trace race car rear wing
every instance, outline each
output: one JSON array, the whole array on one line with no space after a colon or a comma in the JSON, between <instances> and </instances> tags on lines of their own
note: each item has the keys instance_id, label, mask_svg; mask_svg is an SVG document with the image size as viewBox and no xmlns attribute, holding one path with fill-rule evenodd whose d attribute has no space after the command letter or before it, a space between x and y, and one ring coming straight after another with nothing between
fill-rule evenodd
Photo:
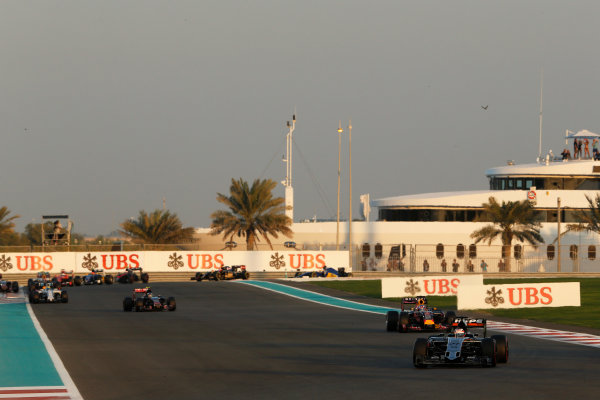
<instances>
[{"instance_id":1,"label":"race car rear wing","mask_svg":"<svg viewBox=\"0 0 600 400\"><path fill-rule=\"evenodd\" d=\"M461 316L463 317L455 317L452 323L452 328L458 327L462 322L467 329L472 328L482 328L484 331L484 338L487 333L487 320L484 318L473 318L467 317Z\"/></svg>"},{"instance_id":2,"label":"race car rear wing","mask_svg":"<svg viewBox=\"0 0 600 400\"><path fill-rule=\"evenodd\" d=\"M404 311L404 306L405 304L414 305L426 305L428 304L427 299L425 296L417 296L415 297L406 297L402 298L401 303L401 310Z\"/></svg>"}]
</instances>

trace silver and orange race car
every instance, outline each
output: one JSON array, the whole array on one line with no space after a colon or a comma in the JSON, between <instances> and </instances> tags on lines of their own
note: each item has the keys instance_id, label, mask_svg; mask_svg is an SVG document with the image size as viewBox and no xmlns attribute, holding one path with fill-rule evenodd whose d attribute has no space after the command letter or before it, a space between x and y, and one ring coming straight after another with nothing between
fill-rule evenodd
<instances>
[{"instance_id":1,"label":"silver and orange race car","mask_svg":"<svg viewBox=\"0 0 600 400\"><path fill-rule=\"evenodd\" d=\"M406 297L401 300L401 311L393 310L388 311L386 315L386 331L410 332L431 331L450 331L452 322L456 314L452 311L445 311L439 310L435 307L428 307L427 297L421 296L415 297ZM414 305L414 308L406 309L405 305Z\"/></svg>"}]
</instances>

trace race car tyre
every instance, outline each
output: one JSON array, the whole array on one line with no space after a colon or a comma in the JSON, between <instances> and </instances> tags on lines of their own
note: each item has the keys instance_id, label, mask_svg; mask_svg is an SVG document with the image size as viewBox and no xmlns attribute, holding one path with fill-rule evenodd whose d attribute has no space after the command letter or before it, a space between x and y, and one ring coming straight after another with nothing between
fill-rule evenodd
<instances>
[{"instance_id":1,"label":"race car tyre","mask_svg":"<svg viewBox=\"0 0 600 400\"><path fill-rule=\"evenodd\" d=\"M508 361L509 349L508 341L506 335L494 335L490 337L496 341L496 361L499 363L505 363Z\"/></svg>"},{"instance_id":2,"label":"race car tyre","mask_svg":"<svg viewBox=\"0 0 600 400\"><path fill-rule=\"evenodd\" d=\"M142 273L141 275L141 279L143 283L148 283L149 281L149 277L148 273Z\"/></svg>"},{"instance_id":3,"label":"race car tyre","mask_svg":"<svg viewBox=\"0 0 600 400\"><path fill-rule=\"evenodd\" d=\"M386 315L386 329L388 332L397 331L398 329L398 325L399 315L398 311L388 311Z\"/></svg>"},{"instance_id":4,"label":"race car tyre","mask_svg":"<svg viewBox=\"0 0 600 400\"><path fill-rule=\"evenodd\" d=\"M248 272L244 272L242 275L242 279L245 280L249 279L250 275Z\"/></svg>"},{"instance_id":5,"label":"race car tyre","mask_svg":"<svg viewBox=\"0 0 600 400\"><path fill-rule=\"evenodd\" d=\"M169 297L167 300L167 307L168 311L175 311L176 309L176 301L174 297Z\"/></svg>"},{"instance_id":6,"label":"race car tyre","mask_svg":"<svg viewBox=\"0 0 600 400\"><path fill-rule=\"evenodd\" d=\"M218 281L222 279L222 275L218 272L213 275L215 281Z\"/></svg>"},{"instance_id":7,"label":"race car tyre","mask_svg":"<svg viewBox=\"0 0 600 400\"><path fill-rule=\"evenodd\" d=\"M19 289L19 285L17 281L13 281L11 287L12 292L17 293Z\"/></svg>"},{"instance_id":8,"label":"race car tyre","mask_svg":"<svg viewBox=\"0 0 600 400\"><path fill-rule=\"evenodd\" d=\"M111 275L106 275L104 278L104 283L108 285L109 285L113 284L114 280L113 281L113 276Z\"/></svg>"},{"instance_id":9,"label":"race car tyre","mask_svg":"<svg viewBox=\"0 0 600 400\"><path fill-rule=\"evenodd\" d=\"M398 330L400 333L407 332L408 329L407 329L409 322L409 318L407 314L405 313L401 313L399 317Z\"/></svg>"},{"instance_id":10,"label":"race car tyre","mask_svg":"<svg viewBox=\"0 0 600 400\"><path fill-rule=\"evenodd\" d=\"M414 344L413 355L413 363L416 368L426 368L424 362L426 358L427 339L423 338L418 338Z\"/></svg>"},{"instance_id":11,"label":"race car tyre","mask_svg":"<svg viewBox=\"0 0 600 400\"><path fill-rule=\"evenodd\" d=\"M496 367L496 354L495 341L491 338L484 338L481 343L482 349L482 358L483 356L482 365L484 367ZM491 359L491 362L488 361L488 358Z\"/></svg>"},{"instance_id":12,"label":"race car tyre","mask_svg":"<svg viewBox=\"0 0 600 400\"><path fill-rule=\"evenodd\" d=\"M447 313L446 311L445 320L446 324L451 325L456 317L455 313L452 311L448 311Z\"/></svg>"},{"instance_id":13,"label":"race car tyre","mask_svg":"<svg viewBox=\"0 0 600 400\"><path fill-rule=\"evenodd\" d=\"M133 305L134 307L133 301L131 297L125 297L123 301L123 310L126 312L131 312L133 309Z\"/></svg>"},{"instance_id":14,"label":"race car tyre","mask_svg":"<svg viewBox=\"0 0 600 400\"><path fill-rule=\"evenodd\" d=\"M194 275L196 276L192 279L195 279L197 281L201 281L202 279L203 274L200 272L198 272Z\"/></svg>"},{"instance_id":15,"label":"race car tyre","mask_svg":"<svg viewBox=\"0 0 600 400\"><path fill-rule=\"evenodd\" d=\"M137 298L135 302L135 311L138 312L142 311L143 307L143 299L141 298Z\"/></svg>"},{"instance_id":16,"label":"race car tyre","mask_svg":"<svg viewBox=\"0 0 600 400\"><path fill-rule=\"evenodd\" d=\"M311 272L310 277L312 278L316 278L317 276L317 272Z\"/></svg>"},{"instance_id":17,"label":"race car tyre","mask_svg":"<svg viewBox=\"0 0 600 400\"><path fill-rule=\"evenodd\" d=\"M73 281L76 287L77 286L81 286L82 284L82 278L80 276L76 276Z\"/></svg>"},{"instance_id":18,"label":"race car tyre","mask_svg":"<svg viewBox=\"0 0 600 400\"><path fill-rule=\"evenodd\" d=\"M33 279L31 278L29 278L27 284L28 288L32 288L31 287L33 284Z\"/></svg>"},{"instance_id":19,"label":"race car tyre","mask_svg":"<svg viewBox=\"0 0 600 400\"><path fill-rule=\"evenodd\" d=\"M68 303L68 293L66 291L62 291L60 297L62 303Z\"/></svg>"},{"instance_id":20,"label":"race car tyre","mask_svg":"<svg viewBox=\"0 0 600 400\"><path fill-rule=\"evenodd\" d=\"M128 280L126 280L127 282L132 284L133 282L134 284L135 279L135 275L132 274L130 275L126 278Z\"/></svg>"},{"instance_id":21,"label":"race car tyre","mask_svg":"<svg viewBox=\"0 0 600 400\"><path fill-rule=\"evenodd\" d=\"M39 303L40 302L40 298L39 293L35 292L36 293L31 294L30 301L31 302L35 304Z\"/></svg>"}]
</instances>

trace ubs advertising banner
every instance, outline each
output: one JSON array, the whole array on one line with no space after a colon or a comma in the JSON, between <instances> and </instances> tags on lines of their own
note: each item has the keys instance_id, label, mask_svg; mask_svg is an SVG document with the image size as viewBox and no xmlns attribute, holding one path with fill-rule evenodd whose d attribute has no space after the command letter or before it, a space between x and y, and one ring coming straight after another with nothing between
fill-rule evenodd
<instances>
[{"instance_id":1,"label":"ubs advertising banner","mask_svg":"<svg viewBox=\"0 0 600 400\"><path fill-rule=\"evenodd\" d=\"M580 306L580 282L562 282L560 283L536 283L514 284L489 285L462 287L461 285L458 290L457 301L457 308L464 310L473 309L516 308L551 307L574 306Z\"/></svg>"},{"instance_id":2,"label":"ubs advertising banner","mask_svg":"<svg viewBox=\"0 0 600 400\"><path fill-rule=\"evenodd\" d=\"M457 295L458 286L469 285L483 286L483 274L466 275L420 276L385 278L381 279L382 289L382 298L424 296L430 295L443 296L452 296Z\"/></svg>"},{"instance_id":3,"label":"ubs advertising banner","mask_svg":"<svg viewBox=\"0 0 600 400\"><path fill-rule=\"evenodd\" d=\"M293 272L297 270L310 271L322 269L324 266L336 268L343 267L348 268L349 255L347 251L226 251L196 252L192 251L141 251L137 252L67 252L45 253L0 253L0 273L6 274L15 273L24 273L46 271L57 274L61 269L72 270L76 273L88 272L94 269L102 269L108 272L113 271L117 272L130 268L140 267L149 272L166 272L170 271L189 272L205 271L218 269L222 266L239 265L245 265L249 272L270 271Z\"/></svg>"}]
</instances>

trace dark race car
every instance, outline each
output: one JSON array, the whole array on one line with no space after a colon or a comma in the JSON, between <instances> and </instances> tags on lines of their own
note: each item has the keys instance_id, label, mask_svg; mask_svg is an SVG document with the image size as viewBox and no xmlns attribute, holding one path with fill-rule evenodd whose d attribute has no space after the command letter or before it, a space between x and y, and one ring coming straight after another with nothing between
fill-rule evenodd
<instances>
[{"instance_id":1,"label":"dark race car","mask_svg":"<svg viewBox=\"0 0 600 400\"><path fill-rule=\"evenodd\" d=\"M0 292L5 293L10 292L17 293L19 289L19 285L17 281L9 281L2 279L2 274L0 274Z\"/></svg>"},{"instance_id":2,"label":"dark race car","mask_svg":"<svg viewBox=\"0 0 600 400\"><path fill-rule=\"evenodd\" d=\"M454 320L451 332L417 339L413 349L413 363L416 368L425 368L429 366L470 366L495 367L497 363L504 363L508 361L509 350L508 341L505 335L494 335L486 338L486 319L474 319L466 317L459 317ZM483 328L483 337L469 332L467 328Z\"/></svg>"},{"instance_id":3,"label":"dark race car","mask_svg":"<svg viewBox=\"0 0 600 400\"><path fill-rule=\"evenodd\" d=\"M73 281L76 286L85 285L96 285L105 283L106 285L112 284L114 279L112 275L108 274L104 274L102 269L93 269L89 274L82 276L76 276Z\"/></svg>"},{"instance_id":4,"label":"dark race car","mask_svg":"<svg viewBox=\"0 0 600 400\"><path fill-rule=\"evenodd\" d=\"M53 282L55 286L73 286L74 284L74 277L73 270L69 271L62 269L60 273L60 274L55 275L52 279L52 283Z\"/></svg>"},{"instance_id":5,"label":"dark race car","mask_svg":"<svg viewBox=\"0 0 600 400\"><path fill-rule=\"evenodd\" d=\"M150 287L138 288L134 289L132 295L124 298L123 303L123 310L127 312L135 310L136 312L145 311L161 311L165 310L172 311L176 311L176 302L174 297L169 297L165 299L163 296L153 294Z\"/></svg>"},{"instance_id":6,"label":"dark race car","mask_svg":"<svg viewBox=\"0 0 600 400\"><path fill-rule=\"evenodd\" d=\"M124 271L126 272L121 273L116 276L116 281L120 283L132 283L140 281L144 283L149 283L149 277L148 273L144 273L142 268L137 268L129 268Z\"/></svg>"},{"instance_id":7,"label":"dark race car","mask_svg":"<svg viewBox=\"0 0 600 400\"><path fill-rule=\"evenodd\" d=\"M209 271L204 273L198 272L190 279L198 281L207 280L216 280L214 281L223 280L244 279L249 279L250 274L246 270L246 265L235 265L233 266L222 266L219 270L213 271Z\"/></svg>"},{"instance_id":8,"label":"dark race car","mask_svg":"<svg viewBox=\"0 0 600 400\"><path fill-rule=\"evenodd\" d=\"M56 283L52 283L51 280L49 272L45 271L41 271L43 272L38 272L36 278L29 278L28 280L28 284L27 286L30 293L35 289L41 288L42 287L47 284L53 285Z\"/></svg>"},{"instance_id":9,"label":"dark race car","mask_svg":"<svg viewBox=\"0 0 600 400\"><path fill-rule=\"evenodd\" d=\"M47 281L39 284L39 282L34 285L30 286L29 293L29 302L34 304L41 303L68 303L68 293L59 286L58 287L51 282Z\"/></svg>"},{"instance_id":10,"label":"dark race car","mask_svg":"<svg viewBox=\"0 0 600 400\"><path fill-rule=\"evenodd\" d=\"M337 269L325 266L320 270L318 271L302 272L298 269L293 277L301 277L299 278L308 277L312 278L321 277L352 277L352 273L346 273L344 266Z\"/></svg>"},{"instance_id":11,"label":"dark race car","mask_svg":"<svg viewBox=\"0 0 600 400\"><path fill-rule=\"evenodd\" d=\"M406 297L401 300L401 311L391 310L386 313L386 331L408 332L419 331L450 331L452 327L452 323L455 317L455 313L451 311L444 312L434 307L427 307L427 298L422 296L415 297ZM416 305L413 309L405 310L406 304L411 305Z\"/></svg>"}]
</instances>

